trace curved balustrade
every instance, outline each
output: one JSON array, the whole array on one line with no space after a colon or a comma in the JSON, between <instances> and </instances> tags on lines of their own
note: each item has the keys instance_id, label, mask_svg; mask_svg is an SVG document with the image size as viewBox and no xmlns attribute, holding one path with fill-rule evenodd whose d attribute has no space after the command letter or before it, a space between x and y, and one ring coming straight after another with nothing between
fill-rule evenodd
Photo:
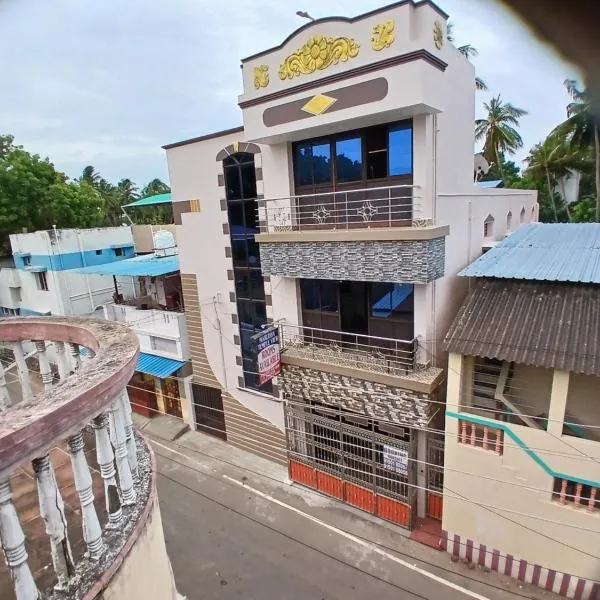
<instances>
[{"instance_id":1,"label":"curved balustrade","mask_svg":"<svg viewBox=\"0 0 600 600\"><path fill-rule=\"evenodd\" d=\"M126 386L135 368L139 349L137 338L130 328L112 322L77 318L34 317L0 319L0 344L11 349L14 360L0 363L0 543L4 552L7 572L0 569L0 597L11 597L4 587L12 585L17 600L33 600L43 597L94 598L106 584L106 579L123 559L123 548L128 547L143 515L148 516L154 484L151 454L141 438L134 433Z\"/></svg>"}]
</instances>

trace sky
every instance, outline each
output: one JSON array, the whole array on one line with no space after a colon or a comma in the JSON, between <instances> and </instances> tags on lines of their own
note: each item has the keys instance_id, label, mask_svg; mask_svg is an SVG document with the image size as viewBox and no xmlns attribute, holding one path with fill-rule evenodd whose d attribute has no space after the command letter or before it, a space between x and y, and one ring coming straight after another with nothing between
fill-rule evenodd
<instances>
[{"instance_id":1,"label":"sky","mask_svg":"<svg viewBox=\"0 0 600 600\"><path fill-rule=\"evenodd\" d=\"M240 59L280 43L305 21L294 14L303 9L316 18L335 15L354 16L389 3L384 0L143 0L0 0L0 134L10 133L28 150L50 158L59 170L77 178L86 165L92 165L111 182L127 177L141 185L156 177L168 181L164 144L240 125L243 119L236 100L241 91ZM439 0L438 5L451 16L457 45L472 44L480 53L473 61L478 74L488 85L489 93L477 92L477 117L483 116L483 103L499 92L505 100L529 112L520 123L525 147L515 156L518 163L527 155L527 151L564 118L568 98L561 83L568 77L577 77L577 71L533 37L525 27L495 0Z\"/></svg>"}]
</instances>

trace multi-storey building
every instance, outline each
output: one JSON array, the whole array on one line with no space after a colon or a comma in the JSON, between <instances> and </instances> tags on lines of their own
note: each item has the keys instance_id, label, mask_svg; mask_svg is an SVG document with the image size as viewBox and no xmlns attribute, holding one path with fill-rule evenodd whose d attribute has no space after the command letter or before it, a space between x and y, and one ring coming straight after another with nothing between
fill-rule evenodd
<instances>
[{"instance_id":1,"label":"multi-storey building","mask_svg":"<svg viewBox=\"0 0 600 600\"><path fill-rule=\"evenodd\" d=\"M242 60L243 93L239 98L244 126L166 145L193 370L193 406L196 427L258 454L289 464L292 479L410 528L418 515L441 518L442 442L435 432L444 430L445 357L440 343L466 291L466 282L455 278L457 272L521 223L537 220L535 192L501 189L484 190L474 185L473 131L475 83L473 66L446 39L447 15L433 3L405 1L353 18L334 17L317 20L296 30L279 45ZM277 326L280 338L282 369L279 378L260 384L253 336L269 323Z\"/></svg>"},{"instance_id":2,"label":"multi-storey building","mask_svg":"<svg viewBox=\"0 0 600 600\"><path fill-rule=\"evenodd\" d=\"M600 598L598 542L600 531L600 224L540 224L524 226L461 272L461 276L472 278L471 292L457 314L444 344L449 354L445 447L443 518L443 546L454 555L568 597L589 599Z\"/></svg>"},{"instance_id":3,"label":"multi-storey building","mask_svg":"<svg viewBox=\"0 0 600 600\"><path fill-rule=\"evenodd\" d=\"M0 266L0 315L80 315L89 314L111 298L114 291L113 283L104 278L91 276L81 277L73 274L71 270L75 268L109 263L134 256L134 243L130 227L111 227L90 229L54 229L21 234L10 235L10 242L13 254L12 260ZM132 288L130 280L122 280L119 284L130 293Z\"/></svg>"}]
</instances>

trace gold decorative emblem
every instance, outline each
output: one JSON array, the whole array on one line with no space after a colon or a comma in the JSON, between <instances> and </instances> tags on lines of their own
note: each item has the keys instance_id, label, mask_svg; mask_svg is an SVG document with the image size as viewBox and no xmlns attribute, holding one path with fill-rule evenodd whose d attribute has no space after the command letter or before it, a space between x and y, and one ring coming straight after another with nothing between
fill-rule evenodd
<instances>
[{"instance_id":1,"label":"gold decorative emblem","mask_svg":"<svg viewBox=\"0 0 600 600\"><path fill-rule=\"evenodd\" d=\"M395 21L391 20L381 24L374 25L372 30L373 36L371 40L373 50L380 51L391 46L395 39L394 35Z\"/></svg>"},{"instance_id":2,"label":"gold decorative emblem","mask_svg":"<svg viewBox=\"0 0 600 600\"><path fill-rule=\"evenodd\" d=\"M444 38L443 29L441 23L436 19L433 30L433 37L434 43L437 49L441 49L444 43Z\"/></svg>"},{"instance_id":3,"label":"gold decorative emblem","mask_svg":"<svg viewBox=\"0 0 600 600\"><path fill-rule=\"evenodd\" d=\"M254 86L256 90L267 87L269 83L269 76L268 69L269 69L268 65L260 65L254 68Z\"/></svg>"},{"instance_id":4,"label":"gold decorative emblem","mask_svg":"<svg viewBox=\"0 0 600 600\"><path fill-rule=\"evenodd\" d=\"M336 101L336 99L326 95L318 94L309 100L301 109L302 110L315 116L323 113L329 109Z\"/></svg>"},{"instance_id":5,"label":"gold decorative emblem","mask_svg":"<svg viewBox=\"0 0 600 600\"><path fill-rule=\"evenodd\" d=\"M239 141L237 141L232 144L232 147L234 151L234 153L238 153L239 151Z\"/></svg>"},{"instance_id":6,"label":"gold decorative emblem","mask_svg":"<svg viewBox=\"0 0 600 600\"><path fill-rule=\"evenodd\" d=\"M296 52L285 58L279 69L279 76L281 80L292 79L297 76L311 74L317 71L326 69L331 66L358 56L360 46L354 39L342 37L335 38L316 35L309 39L307 43Z\"/></svg>"}]
</instances>

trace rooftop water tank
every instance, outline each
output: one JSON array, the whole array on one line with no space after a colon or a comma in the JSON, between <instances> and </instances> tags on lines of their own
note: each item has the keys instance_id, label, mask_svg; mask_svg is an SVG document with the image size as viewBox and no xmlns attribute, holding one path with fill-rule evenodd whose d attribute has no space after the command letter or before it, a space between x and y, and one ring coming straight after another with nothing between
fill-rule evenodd
<instances>
[{"instance_id":1,"label":"rooftop water tank","mask_svg":"<svg viewBox=\"0 0 600 600\"><path fill-rule=\"evenodd\" d=\"M178 251L174 235L172 232L165 230L161 230L154 232L153 239L154 253L156 257L163 257L177 255Z\"/></svg>"}]
</instances>

